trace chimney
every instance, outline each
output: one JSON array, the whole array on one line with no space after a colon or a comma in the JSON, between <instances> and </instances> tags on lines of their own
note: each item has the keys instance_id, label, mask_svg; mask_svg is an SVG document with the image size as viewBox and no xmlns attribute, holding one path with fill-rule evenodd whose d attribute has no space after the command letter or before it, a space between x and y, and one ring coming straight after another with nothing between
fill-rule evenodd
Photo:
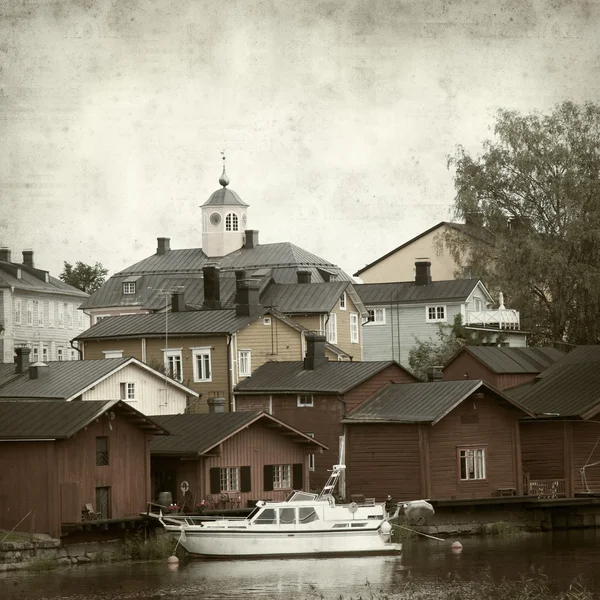
<instances>
[{"instance_id":1,"label":"chimney","mask_svg":"<svg viewBox=\"0 0 600 600\"><path fill-rule=\"evenodd\" d=\"M238 280L236 276L236 316L254 316L262 314L263 310L259 297L260 284L260 280L251 278Z\"/></svg>"},{"instance_id":2,"label":"chimney","mask_svg":"<svg viewBox=\"0 0 600 600\"><path fill-rule=\"evenodd\" d=\"M220 268L214 265L209 265L204 267L203 266L204 286L204 307L207 309L221 309L220 290Z\"/></svg>"},{"instance_id":3,"label":"chimney","mask_svg":"<svg viewBox=\"0 0 600 600\"><path fill-rule=\"evenodd\" d=\"M326 336L314 333L308 333L306 336L306 355L304 359L304 370L314 370L323 364L329 362L328 359L325 355L325 348Z\"/></svg>"},{"instance_id":4,"label":"chimney","mask_svg":"<svg viewBox=\"0 0 600 600\"><path fill-rule=\"evenodd\" d=\"M47 378L49 374L49 366L45 363L41 362L37 362L29 367L29 375L30 379L38 379Z\"/></svg>"},{"instance_id":5,"label":"chimney","mask_svg":"<svg viewBox=\"0 0 600 600\"><path fill-rule=\"evenodd\" d=\"M443 381L443 366L433 366L427 368L427 381L430 382Z\"/></svg>"},{"instance_id":6,"label":"chimney","mask_svg":"<svg viewBox=\"0 0 600 600\"><path fill-rule=\"evenodd\" d=\"M18 374L23 373L28 370L29 366L29 356L31 352L31 349L27 347L19 347L15 349L16 357L16 364L15 373Z\"/></svg>"},{"instance_id":7,"label":"chimney","mask_svg":"<svg viewBox=\"0 0 600 600\"><path fill-rule=\"evenodd\" d=\"M163 255L170 251L170 238L164 237L158 237L157 240L157 252L155 252L159 255Z\"/></svg>"},{"instance_id":8,"label":"chimney","mask_svg":"<svg viewBox=\"0 0 600 600\"><path fill-rule=\"evenodd\" d=\"M33 250L23 250L22 255L23 253L23 264L30 267L34 268L34 262L33 258L34 254Z\"/></svg>"},{"instance_id":9,"label":"chimney","mask_svg":"<svg viewBox=\"0 0 600 600\"><path fill-rule=\"evenodd\" d=\"M11 251L10 249L6 247L2 247L1 249L0 247L0 261L11 262Z\"/></svg>"},{"instance_id":10,"label":"chimney","mask_svg":"<svg viewBox=\"0 0 600 600\"><path fill-rule=\"evenodd\" d=\"M186 310L185 305L185 294L183 289L180 289L171 291L171 312L183 312Z\"/></svg>"},{"instance_id":11,"label":"chimney","mask_svg":"<svg viewBox=\"0 0 600 600\"><path fill-rule=\"evenodd\" d=\"M245 236L244 249L252 249L258 247L259 244L258 239L259 230L245 230Z\"/></svg>"},{"instance_id":12,"label":"chimney","mask_svg":"<svg viewBox=\"0 0 600 600\"><path fill-rule=\"evenodd\" d=\"M208 407L208 413L221 413L225 412L225 398L221 397L216 397L207 399Z\"/></svg>"},{"instance_id":13,"label":"chimney","mask_svg":"<svg viewBox=\"0 0 600 600\"><path fill-rule=\"evenodd\" d=\"M415 279L415 285L427 285L431 283L431 262L427 259L417 259L415 263L415 268L416 272Z\"/></svg>"},{"instance_id":14,"label":"chimney","mask_svg":"<svg viewBox=\"0 0 600 600\"><path fill-rule=\"evenodd\" d=\"M311 283L311 272L309 271L297 271L297 283L301 284L302 283Z\"/></svg>"}]
</instances>

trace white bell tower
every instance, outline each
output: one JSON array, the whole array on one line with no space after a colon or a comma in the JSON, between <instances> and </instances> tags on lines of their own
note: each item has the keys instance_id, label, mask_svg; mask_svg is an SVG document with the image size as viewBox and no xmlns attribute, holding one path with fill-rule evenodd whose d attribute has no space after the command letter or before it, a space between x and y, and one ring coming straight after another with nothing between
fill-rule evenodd
<instances>
[{"instance_id":1,"label":"white bell tower","mask_svg":"<svg viewBox=\"0 0 600 600\"><path fill-rule=\"evenodd\" d=\"M222 174L219 181L222 187L214 192L201 207L202 213L202 250L209 257L222 257L241 248L244 243L244 236L247 225L247 204L243 202L236 192L227 188L229 182L224 163Z\"/></svg>"}]
</instances>

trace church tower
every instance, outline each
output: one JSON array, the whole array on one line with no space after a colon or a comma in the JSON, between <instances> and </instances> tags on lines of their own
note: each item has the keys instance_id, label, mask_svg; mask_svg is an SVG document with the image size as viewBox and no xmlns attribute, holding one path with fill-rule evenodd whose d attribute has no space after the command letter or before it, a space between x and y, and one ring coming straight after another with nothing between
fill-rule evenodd
<instances>
[{"instance_id":1,"label":"church tower","mask_svg":"<svg viewBox=\"0 0 600 600\"><path fill-rule=\"evenodd\" d=\"M236 192L227 188L230 180L226 173L225 164L219 182L222 187L214 192L201 207L202 213L202 250L209 257L221 257L239 249L243 246L247 220L247 204L243 202Z\"/></svg>"}]
</instances>

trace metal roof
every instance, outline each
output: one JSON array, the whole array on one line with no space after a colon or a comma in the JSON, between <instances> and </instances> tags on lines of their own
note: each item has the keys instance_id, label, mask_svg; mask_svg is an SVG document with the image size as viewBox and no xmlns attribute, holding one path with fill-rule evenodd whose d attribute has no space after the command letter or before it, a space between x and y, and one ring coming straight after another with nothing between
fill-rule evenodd
<instances>
[{"instance_id":1,"label":"metal roof","mask_svg":"<svg viewBox=\"0 0 600 600\"><path fill-rule=\"evenodd\" d=\"M75 296L84 299L88 299L88 294L51 276L45 271L17 263L0 261L0 287L10 287L24 291L41 292L60 295ZM16 277L17 269L21 271L21 278ZM47 275L48 281L45 281Z\"/></svg>"},{"instance_id":2,"label":"metal roof","mask_svg":"<svg viewBox=\"0 0 600 600\"><path fill-rule=\"evenodd\" d=\"M331 394L342 394L389 366L397 363L393 361L368 361L352 362L330 361L320 365L314 370L305 370L303 361L291 361L287 362L270 362L263 365L254 371L251 376L245 379L236 386L234 393L242 394L251 393L296 393L301 392Z\"/></svg>"},{"instance_id":3,"label":"metal roof","mask_svg":"<svg viewBox=\"0 0 600 600\"><path fill-rule=\"evenodd\" d=\"M119 412L127 416L134 417L134 424L143 429L159 434L169 433L168 431L157 424L153 418L149 418L125 403L118 400L104 401L71 402L57 401L33 401L25 402L2 400L0 404L0 440L39 440L62 439L70 437L110 410Z\"/></svg>"},{"instance_id":4,"label":"metal roof","mask_svg":"<svg viewBox=\"0 0 600 600\"><path fill-rule=\"evenodd\" d=\"M162 438L155 438L151 443L151 455L191 455L195 456L203 454L258 420L267 420L271 425L276 424L285 430L286 434L295 433L295 441L301 441L327 449L326 446L266 413L262 412L223 412L203 414L183 414L157 417L153 417L155 421L169 431L172 435Z\"/></svg>"},{"instance_id":5,"label":"metal roof","mask_svg":"<svg viewBox=\"0 0 600 600\"><path fill-rule=\"evenodd\" d=\"M462 349L447 363L446 368L457 356L466 351L482 363L493 372L500 374L506 373L515 374L538 374L564 356L564 352L554 348L546 347L527 347L521 348L515 347L467 346Z\"/></svg>"},{"instance_id":6,"label":"metal roof","mask_svg":"<svg viewBox=\"0 0 600 600\"><path fill-rule=\"evenodd\" d=\"M234 333L246 325L256 320L257 316L248 317L246 316L238 317L235 310L196 310L190 311L117 316L103 319L74 339L81 340L87 340L105 338L119 338L149 336L165 336L166 329L169 336L179 335L222 334Z\"/></svg>"},{"instance_id":7,"label":"metal roof","mask_svg":"<svg viewBox=\"0 0 600 600\"><path fill-rule=\"evenodd\" d=\"M434 281L426 285L416 285L415 281L405 282L369 284L353 284L365 306L380 304L402 304L419 303L431 301L465 301L480 282L476 279L457 279L459 280Z\"/></svg>"},{"instance_id":8,"label":"metal roof","mask_svg":"<svg viewBox=\"0 0 600 600\"><path fill-rule=\"evenodd\" d=\"M506 394L517 400L537 415L542 416L553 416L590 418L600 411L600 346L579 346L571 352L565 355L538 376L528 388L521 386L505 390Z\"/></svg>"},{"instance_id":9,"label":"metal roof","mask_svg":"<svg viewBox=\"0 0 600 600\"><path fill-rule=\"evenodd\" d=\"M231 189L224 187L213 192L207 201L202 206L213 205L230 205L249 206L244 202L243 202L237 193Z\"/></svg>"},{"instance_id":10,"label":"metal roof","mask_svg":"<svg viewBox=\"0 0 600 600\"><path fill-rule=\"evenodd\" d=\"M428 422L434 424L438 422L452 410L468 397L481 388L487 389L514 405L522 409L516 402L481 380L461 380L457 381L390 384L377 392L344 419L343 423L370 422L394 422L411 423Z\"/></svg>"},{"instance_id":11,"label":"metal roof","mask_svg":"<svg viewBox=\"0 0 600 600\"><path fill-rule=\"evenodd\" d=\"M261 298L262 305L266 307L273 307L283 313L294 313L298 314L315 313L328 313L333 309L348 286L348 281L326 283L286 284L270 284Z\"/></svg>"}]
</instances>

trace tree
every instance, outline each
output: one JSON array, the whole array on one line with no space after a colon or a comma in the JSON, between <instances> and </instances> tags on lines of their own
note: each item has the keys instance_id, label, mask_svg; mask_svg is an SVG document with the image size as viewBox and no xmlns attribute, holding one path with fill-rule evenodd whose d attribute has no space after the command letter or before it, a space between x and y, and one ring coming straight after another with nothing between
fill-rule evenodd
<instances>
[{"instance_id":1,"label":"tree","mask_svg":"<svg viewBox=\"0 0 600 600\"><path fill-rule=\"evenodd\" d=\"M74 268L72 264L65 261L63 271L59 276L60 280L89 294L91 294L100 288L103 284L108 273L108 269L104 268L102 264L97 262L92 266L79 261L76 264Z\"/></svg>"},{"instance_id":2,"label":"tree","mask_svg":"<svg viewBox=\"0 0 600 600\"><path fill-rule=\"evenodd\" d=\"M423 380L427 380L427 369L437 366L442 367L465 345L489 345L493 342L499 345L504 341L505 336L496 332L471 331L463 326L461 314L457 314L452 325L438 324L437 341L429 340L423 341L416 339L416 345L409 351L409 365L412 372L419 378Z\"/></svg>"},{"instance_id":3,"label":"tree","mask_svg":"<svg viewBox=\"0 0 600 600\"><path fill-rule=\"evenodd\" d=\"M444 240L458 264L466 265L461 274L483 279L490 290L503 292L508 304L520 310L522 328L530 332L530 342L540 344L559 342L577 344L594 344L600 341L600 179L600 105L589 103L579 106L571 102L563 102L547 115L535 113L526 115L506 110L498 111L494 128L495 140L484 142L482 155L474 158L461 146L449 160L449 165L455 169L455 214L486 235L467 236L457 231L446 233Z\"/></svg>"}]
</instances>

